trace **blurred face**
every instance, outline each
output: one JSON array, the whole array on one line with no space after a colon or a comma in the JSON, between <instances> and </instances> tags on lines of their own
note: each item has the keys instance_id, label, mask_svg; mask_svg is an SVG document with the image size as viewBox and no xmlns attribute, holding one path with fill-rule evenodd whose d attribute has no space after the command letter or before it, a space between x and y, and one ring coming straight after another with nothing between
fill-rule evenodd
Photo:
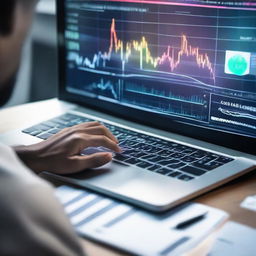
<instances>
[{"instance_id":1,"label":"blurred face","mask_svg":"<svg viewBox=\"0 0 256 256\"><path fill-rule=\"evenodd\" d=\"M0 35L0 105L4 104L8 99L10 95L15 81L15 77L18 69L21 57L22 47L27 33L31 24L34 10L34 6L36 1L32 0L18 0L14 11L13 20L13 26L11 32L7 35Z\"/></svg>"}]
</instances>

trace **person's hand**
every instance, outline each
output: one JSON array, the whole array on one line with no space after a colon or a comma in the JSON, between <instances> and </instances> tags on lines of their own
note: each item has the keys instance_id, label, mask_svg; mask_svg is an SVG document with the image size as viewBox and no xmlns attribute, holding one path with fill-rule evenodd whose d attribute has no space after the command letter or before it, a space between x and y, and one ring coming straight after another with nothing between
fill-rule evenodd
<instances>
[{"instance_id":1,"label":"person's hand","mask_svg":"<svg viewBox=\"0 0 256 256\"><path fill-rule=\"evenodd\" d=\"M48 171L60 174L68 174L78 172L88 168L94 168L99 167L111 161L112 159L112 153L106 152L96 153L89 155L82 155L80 154L82 150L88 147L95 147L102 146L116 152L122 152L118 145L118 141L107 128L98 122L90 122L81 124L68 128L66 128L51 137L45 141L29 146L20 146L14 147L14 149L23 162L30 168L37 173L44 171Z\"/></svg>"}]
</instances>

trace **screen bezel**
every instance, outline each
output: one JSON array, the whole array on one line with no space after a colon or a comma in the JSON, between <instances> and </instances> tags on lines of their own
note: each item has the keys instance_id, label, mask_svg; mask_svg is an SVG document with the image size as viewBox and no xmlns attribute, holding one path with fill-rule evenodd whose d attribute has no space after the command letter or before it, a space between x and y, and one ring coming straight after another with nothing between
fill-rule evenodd
<instances>
[{"instance_id":1,"label":"screen bezel","mask_svg":"<svg viewBox=\"0 0 256 256\"><path fill-rule=\"evenodd\" d=\"M222 146L230 148L255 155L256 153L256 138L240 135L225 131L221 131L208 127L201 127L189 124L182 123L169 119L167 125L165 116L136 109L126 107L105 101L76 94L71 93L66 90L66 68L65 40L64 36L65 24L65 1L61 0L57 0L57 18L58 40L58 62L59 84L58 83L59 91L59 99L62 100L71 102L99 111L128 120L163 130L176 133Z\"/></svg>"}]
</instances>

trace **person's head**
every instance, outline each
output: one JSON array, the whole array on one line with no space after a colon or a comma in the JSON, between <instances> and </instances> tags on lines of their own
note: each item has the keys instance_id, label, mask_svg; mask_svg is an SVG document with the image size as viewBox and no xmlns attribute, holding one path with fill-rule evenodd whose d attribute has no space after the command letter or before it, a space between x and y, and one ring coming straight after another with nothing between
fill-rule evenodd
<instances>
[{"instance_id":1,"label":"person's head","mask_svg":"<svg viewBox=\"0 0 256 256\"><path fill-rule=\"evenodd\" d=\"M23 42L25 38L31 23L34 10L34 6L37 0L4 0L0 2L0 105L3 105L9 98L11 94L13 86L14 86L15 78L19 65L20 61Z\"/></svg>"}]
</instances>

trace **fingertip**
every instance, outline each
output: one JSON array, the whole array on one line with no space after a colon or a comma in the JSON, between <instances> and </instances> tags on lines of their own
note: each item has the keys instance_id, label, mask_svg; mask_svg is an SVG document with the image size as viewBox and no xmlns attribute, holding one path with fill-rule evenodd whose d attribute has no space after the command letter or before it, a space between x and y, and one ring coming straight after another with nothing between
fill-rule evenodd
<instances>
[{"instance_id":1,"label":"fingertip","mask_svg":"<svg viewBox=\"0 0 256 256\"><path fill-rule=\"evenodd\" d=\"M104 156L107 160L108 158L110 162L111 161L113 157L113 154L111 153L105 153Z\"/></svg>"},{"instance_id":2,"label":"fingertip","mask_svg":"<svg viewBox=\"0 0 256 256\"><path fill-rule=\"evenodd\" d=\"M108 163L112 161L113 157L114 156L110 153L103 153L101 156L101 161L102 161L101 165L107 164Z\"/></svg>"},{"instance_id":3,"label":"fingertip","mask_svg":"<svg viewBox=\"0 0 256 256\"><path fill-rule=\"evenodd\" d=\"M110 138L114 143L118 145L119 143L118 139L114 136L111 134Z\"/></svg>"},{"instance_id":4,"label":"fingertip","mask_svg":"<svg viewBox=\"0 0 256 256\"><path fill-rule=\"evenodd\" d=\"M113 155L112 153L106 152L102 152L104 153L100 153L99 152L98 157L101 159L103 160L101 161L108 162L112 161Z\"/></svg>"},{"instance_id":5,"label":"fingertip","mask_svg":"<svg viewBox=\"0 0 256 256\"><path fill-rule=\"evenodd\" d=\"M118 146L114 148L116 149L113 149L114 153L121 153L120 147L117 145Z\"/></svg>"}]
</instances>

